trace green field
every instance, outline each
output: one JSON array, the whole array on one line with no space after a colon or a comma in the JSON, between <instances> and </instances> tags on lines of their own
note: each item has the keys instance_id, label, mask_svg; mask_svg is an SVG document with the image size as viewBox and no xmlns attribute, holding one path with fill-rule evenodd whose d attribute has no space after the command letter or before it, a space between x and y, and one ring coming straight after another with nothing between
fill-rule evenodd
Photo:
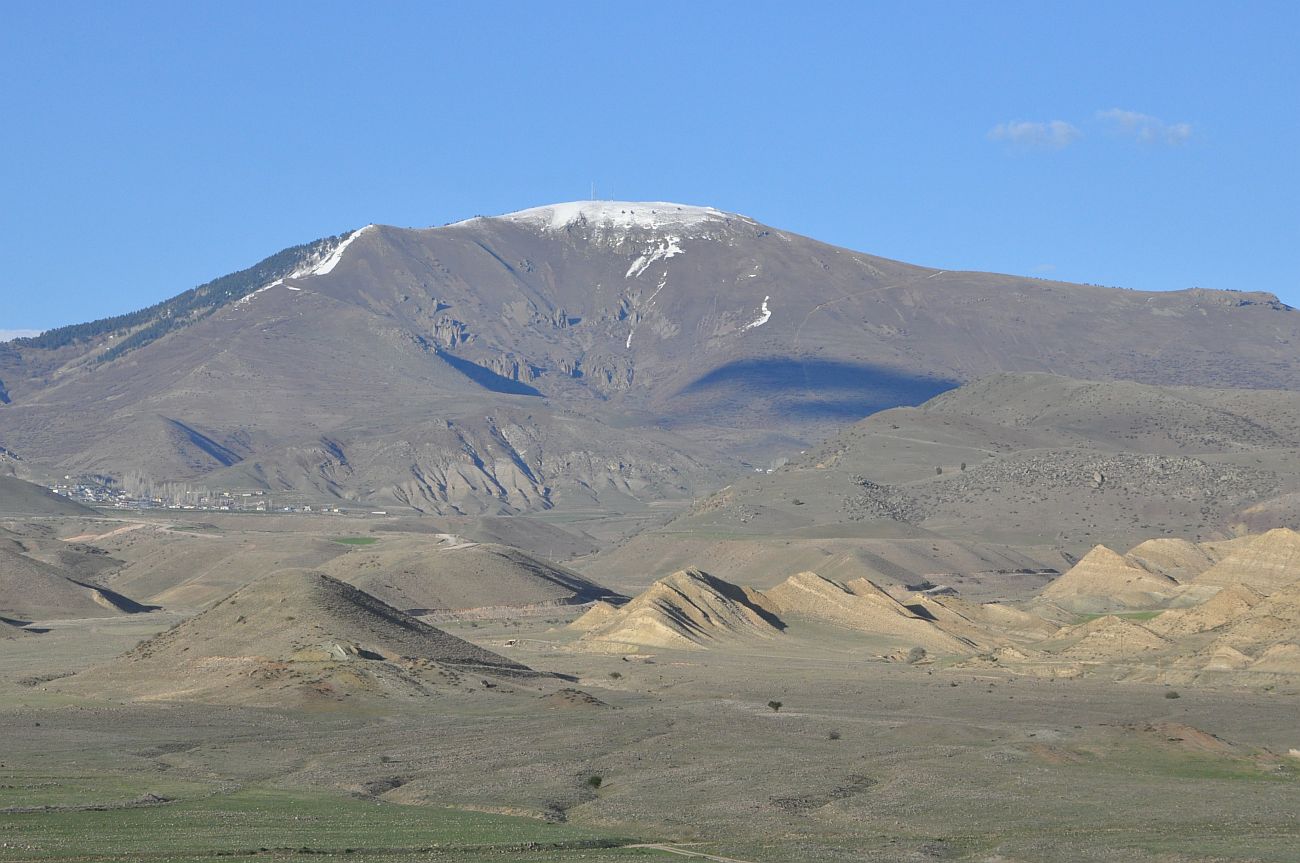
<instances>
[{"instance_id":1,"label":"green field","mask_svg":"<svg viewBox=\"0 0 1300 863\"><path fill-rule=\"evenodd\" d=\"M0 861L125 860L204 861L250 856L273 859L345 857L353 861L383 861L433 857L449 860L624 860L653 852L618 848L632 840L565 824L549 824L535 819L429 807L396 805L362 797L264 788L198 793L194 785L148 791L163 799L170 790L189 794L171 802L140 805L143 794L126 794L122 782L102 778L59 781L57 796L36 793L24 798L23 807L45 805L63 807L38 811L0 811ZM5 777L4 810L14 806L15 797L42 790L46 781L32 775L20 780Z\"/></svg>"}]
</instances>

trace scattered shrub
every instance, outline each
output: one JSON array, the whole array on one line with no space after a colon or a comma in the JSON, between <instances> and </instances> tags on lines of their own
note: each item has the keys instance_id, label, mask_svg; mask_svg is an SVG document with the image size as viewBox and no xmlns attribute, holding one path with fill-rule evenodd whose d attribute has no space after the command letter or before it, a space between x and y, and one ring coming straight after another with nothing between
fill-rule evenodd
<instances>
[{"instance_id":1,"label":"scattered shrub","mask_svg":"<svg viewBox=\"0 0 1300 863\"><path fill-rule=\"evenodd\" d=\"M776 700L772 700L767 703L767 706L774 712L779 712L779 711L783 705L783 702Z\"/></svg>"}]
</instances>

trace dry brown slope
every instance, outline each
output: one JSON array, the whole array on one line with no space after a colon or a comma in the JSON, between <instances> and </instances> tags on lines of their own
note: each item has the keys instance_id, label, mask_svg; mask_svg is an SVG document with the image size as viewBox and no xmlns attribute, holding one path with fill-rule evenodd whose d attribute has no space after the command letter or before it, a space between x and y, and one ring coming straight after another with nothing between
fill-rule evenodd
<instances>
[{"instance_id":1,"label":"dry brown slope","mask_svg":"<svg viewBox=\"0 0 1300 863\"><path fill-rule=\"evenodd\" d=\"M146 699L276 704L297 698L338 698L373 695L426 695L439 686L455 684L462 674L514 675L530 673L527 667L417 620L355 588L317 571L292 570L269 575L247 586L202 613L145 642L108 664L72 677L67 688Z\"/></svg>"},{"instance_id":2,"label":"dry brown slope","mask_svg":"<svg viewBox=\"0 0 1300 863\"><path fill-rule=\"evenodd\" d=\"M7 620L0 618L0 639L22 638L32 634L20 626Z\"/></svg>"},{"instance_id":3,"label":"dry brown slope","mask_svg":"<svg viewBox=\"0 0 1300 863\"><path fill-rule=\"evenodd\" d=\"M0 515L88 515L92 516L97 515L96 511L69 498L56 494L41 486L10 476L0 475Z\"/></svg>"},{"instance_id":4,"label":"dry brown slope","mask_svg":"<svg viewBox=\"0 0 1300 863\"><path fill-rule=\"evenodd\" d=\"M62 569L8 549L0 548L0 616L29 620L111 616L146 611L150 608L106 588L74 580Z\"/></svg>"},{"instance_id":5,"label":"dry brown slope","mask_svg":"<svg viewBox=\"0 0 1300 863\"><path fill-rule=\"evenodd\" d=\"M518 549L492 544L460 544L449 547L432 537L385 537L377 544L352 551L323 565L320 569L367 592L389 604L415 615L582 604L599 600L622 601L626 598L570 570Z\"/></svg>"},{"instance_id":6,"label":"dry brown slope","mask_svg":"<svg viewBox=\"0 0 1300 863\"><path fill-rule=\"evenodd\" d=\"M752 531L745 506L734 510L725 505L718 524L700 524L690 514L661 530L650 530L581 564L582 570L621 590L638 592L648 586L651 574L698 566L719 577L763 589L774 587L794 572L813 571L846 584L860 576L882 585L913 585L928 579L946 580L960 574L963 593L1026 594L1038 589L1054 572L1036 557L1001 546L953 540L912 526L881 522L817 525L817 530L789 533ZM795 496L776 482L764 486L764 496L799 497L812 509L812 491ZM1054 550L1044 549L1040 558L1061 560ZM725 490L714 498L721 500L729 495Z\"/></svg>"},{"instance_id":7,"label":"dry brown slope","mask_svg":"<svg viewBox=\"0 0 1300 863\"><path fill-rule=\"evenodd\" d=\"M1300 474L1294 454L1300 446L1300 396L1292 392L1216 390L1145 386L1121 381L1089 382L1048 375L1012 374L974 381L915 408L900 408L871 415L769 474L747 476L678 517L664 532L744 531L749 524L813 521L819 531L845 531L882 524L897 525L958 541L1032 554L1037 547L1050 549L1049 565L1060 565L1059 549L1077 559L1100 541L1113 548L1128 548L1155 535L1190 538L1222 536L1236 528L1245 509L1300 491ZM1180 578L1205 564L1194 559L1164 561L1175 549L1149 548L1154 568ZM785 536L797 535L797 528L784 528Z\"/></svg>"},{"instance_id":8,"label":"dry brown slope","mask_svg":"<svg viewBox=\"0 0 1300 863\"><path fill-rule=\"evenodd\" d=\"M174 610L200 610L222 599L266 573L287 569L317 569L333 558L347 553L347 547L320 535L316 527L304 524L301 529L272 530L263 525L227 521L217 530L185 530L159 524L95 542L123 564L104 578L116 590Z\"/></svg>"}]
</instances>

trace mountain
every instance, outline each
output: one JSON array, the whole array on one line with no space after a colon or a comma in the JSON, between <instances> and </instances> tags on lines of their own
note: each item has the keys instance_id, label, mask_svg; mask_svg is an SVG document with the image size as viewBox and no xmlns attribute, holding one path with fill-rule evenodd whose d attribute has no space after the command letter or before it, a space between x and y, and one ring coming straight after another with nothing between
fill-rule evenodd
<instances>
[{"instance_id":1,"label":"mountain","mask_svg":"<svg viewBox=\"0 0 1300 863\"><path fill-rule=\"evenodd\" d=\"M753 467L766 468L870 412L924 401L958 384L1001 371L1040 371L1168 385L1294 388L1299 377L1300 316L1268 294L1196 290L1153 293L921 267L838 248L717 210L666 203L579 202L424 229L375 226L299 247L140 312L0 345L0 445L61 474L101 474L140 484L167 480L292 492L306 499L347 499L447 513L505 513L562 506L633 509L652 499L688 496Z\"/></svg>"},{"instance_id":2,"label":"mountain","mask_svg":"<svg viewBox=\"0 0 1300 863\"><path fill-rule=\"evenodd\" d=\"M280 705L287 700L326 701L357 697L426 696L440 689L462 686L462 675L476 675L504 676L533 675L526 667L413 618L355 588L320 573L306 570L287 570L262 577L203 612L184 621L108 663L82 672L66 684L72 690L151 700L185 700Z\"/></svg>"}]
</instances>

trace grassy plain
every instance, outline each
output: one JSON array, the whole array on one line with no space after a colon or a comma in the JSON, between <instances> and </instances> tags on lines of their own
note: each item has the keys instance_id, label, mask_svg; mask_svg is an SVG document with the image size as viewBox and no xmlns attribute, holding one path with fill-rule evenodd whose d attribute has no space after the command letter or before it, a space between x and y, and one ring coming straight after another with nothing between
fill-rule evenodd
<instances>
[{"instance_id":1,"label":"grassy plain","mask_svg":"<svg viewBox=\"0 0 1300 863\"><path fill-rule=\"evenodd\" d=\"M18 812L0 806L0 861L115 860L204 861L243 857L369 860L448 859L544 859L605 848L603 854L585 859L624 859L636 852L622 851L615 858L606 848L629 842L607 832L504 815L422 806L405 806L334 793L255 787L224 789L221 785L181 787L173 783L108 776L8 775L0 779L9 795L42 799L41 791L54 782L63 787L52 808ZM132 791L144 787L157 796L129 800Z\"/></svg>"}]
</instances>

